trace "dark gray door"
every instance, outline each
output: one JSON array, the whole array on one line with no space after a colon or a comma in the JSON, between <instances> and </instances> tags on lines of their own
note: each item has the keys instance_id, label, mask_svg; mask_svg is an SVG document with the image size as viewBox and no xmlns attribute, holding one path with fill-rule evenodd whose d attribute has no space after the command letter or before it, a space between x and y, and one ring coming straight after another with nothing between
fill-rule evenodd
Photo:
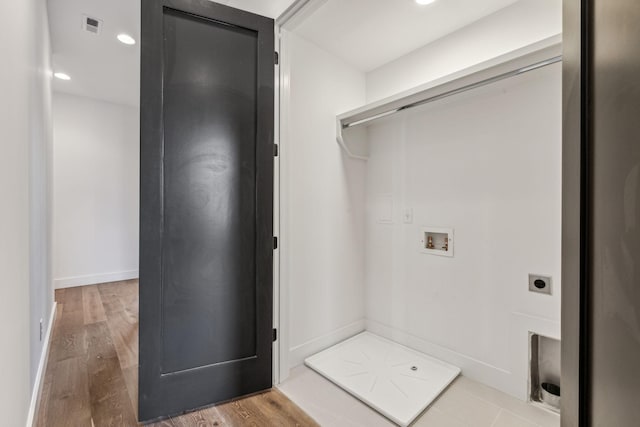
<instances>
[{"instance_id":1,"label":"dark gray door","mask_svg":"<svg viewBox=\"0 0 640 427\"><path fill-rule=\"evenodd\" d=\"M273 20L203 0L142 0L141 147L140 336L139 417L144 422L266 389L272 386L272 285L273 131L274 33Z\"/></svg>"},{"instance_id":2,"label":"dark gray door","mask_svg":"<svg viewBox=\"0 0 640 427\"><path fill-rule=\"evenodd\" d=\"M563 402L563 426L603 426L630 427L640 425L640 101L640 3L636 0L566 0L565 5L565 108L565 201L563 285Z\"/></svg>"}]
</instances>

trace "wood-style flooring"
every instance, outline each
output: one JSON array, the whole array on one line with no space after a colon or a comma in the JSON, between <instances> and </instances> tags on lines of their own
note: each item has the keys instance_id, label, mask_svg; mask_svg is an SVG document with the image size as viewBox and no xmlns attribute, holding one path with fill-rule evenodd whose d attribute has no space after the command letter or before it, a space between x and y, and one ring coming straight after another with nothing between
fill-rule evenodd
<instances>
[{"instance_id":1,"label":"wood-style flooring","mask_svg":"<svg viewBox=\"0 0 640 427\"><path fill-rule=\"evenodd\" d=\"M35 423L38 427L74 427L137 426L138 322L138 282L128 281L56 290L57 312L52 332L49 356ZM313 420L278 390L274 389L267 392L161 421L149 426L201 427L212 426L318 426Z\"/></svg>"}]
</instances>

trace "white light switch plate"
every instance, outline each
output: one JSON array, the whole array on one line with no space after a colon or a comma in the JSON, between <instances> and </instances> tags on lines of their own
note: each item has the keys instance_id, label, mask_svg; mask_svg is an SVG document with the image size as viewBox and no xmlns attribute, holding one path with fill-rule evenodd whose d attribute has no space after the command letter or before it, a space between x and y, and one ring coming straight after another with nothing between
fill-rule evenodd
<instances>
[{"instance_id":1,"label":"white light switch plate","mask_svg":"<svg viewBox=\"0 0 640 427\"><path fill-rule=\"evenodd\" d=\"M405 208L403 212L403 221L405 224L409 224L413 223L413 209L411 208Z\"/></svg>"},{"instance_id":2,"label":"white light switch plate","mask_svg":"<svg viewBox=\"0 0 640 427\"><path fill-rule=\"evenodd\" d=\"M389 224L393 223L393 194L378 194L376 202L377 222L384 224Z\"/></svg>"}]
</instances>

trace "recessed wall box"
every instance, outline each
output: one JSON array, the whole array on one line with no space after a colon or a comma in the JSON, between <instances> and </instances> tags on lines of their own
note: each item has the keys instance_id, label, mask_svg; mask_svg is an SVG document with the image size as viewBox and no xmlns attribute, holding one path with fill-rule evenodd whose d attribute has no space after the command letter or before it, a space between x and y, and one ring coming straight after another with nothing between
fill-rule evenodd
<instances>
[{"instance_id":1,"label":"recessed wall box","mask_svg":"<svg viewBox=\"0 0 640 427\"><path fill-rule=\"evenodd\" d=\"M530 332L529 335L530 355L529 360L529 401L533 404L555 412L560 412L560 404L561 350L561 342L557 339Z\"/></svg>"},{"instance_id":2,"label":"recessed wall box","mask_svg":"<svg viewBox=\"0 0 640 427\"><path fill-rule=\"evenodd\" d=\"M454 252L454 230L451 228L427 227L423 227L421 230L420 245L421 252L434 255L445 256L452 257Z\"/></svg>"}]
</instances>

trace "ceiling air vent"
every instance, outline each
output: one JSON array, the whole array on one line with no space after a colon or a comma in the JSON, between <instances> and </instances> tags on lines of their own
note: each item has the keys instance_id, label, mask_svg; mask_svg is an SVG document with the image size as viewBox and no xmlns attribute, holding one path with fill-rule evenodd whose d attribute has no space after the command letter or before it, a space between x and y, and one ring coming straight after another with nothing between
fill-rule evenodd
<instances>
[{"instance_id":1,"label":"ceiling air vent","mask_svg":"<svg viewBox=\"0 0 640 427\"><path fill-rule=\"evenodd\" d=\"M83 15L82 20L82 28L86 31L94 34L99 35L101 31L103 22L96 18L91 17L87 15Z\"/></svg>"}]
</instances>

